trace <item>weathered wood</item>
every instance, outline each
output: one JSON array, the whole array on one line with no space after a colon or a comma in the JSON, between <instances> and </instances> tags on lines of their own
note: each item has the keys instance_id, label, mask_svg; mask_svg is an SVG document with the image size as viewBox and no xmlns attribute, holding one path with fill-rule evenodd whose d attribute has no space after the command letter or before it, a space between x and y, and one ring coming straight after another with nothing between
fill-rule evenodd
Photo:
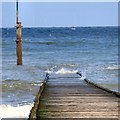
<instances>
[{"instance_id":1,"label":"weathered wood","mask_svg":"<svg viewBox=\"0 0 120 120\"><path fill-rule=\"evenodd\" d=\"M108 92L113 94L119 97L120 97L120 93L115 91L113 91L107 88L105 88L101 86L90 81L86 79L84 79L86 82L96 87Z\"/></svg>"},{"instance_id":2,"label":"weathered wood","mask_svg":"<svg viewBox=\"0 0 120 120\"><path fill-rule=\"evenodd\" d=\"M22 29L21 22L18 22L18 0L17 0L16 5L16 47L17 61L17 65L22 65Z\"/></svg>"},{"instance_id":3,"label":"weathered wood","mask_svg":"<svg viewBox=\"0 0 120 120\"><path fill-rule=\"evenodd\" d=\"M17 22L16 31L16 39L17 37L16 42L16 46L17 60L17 65L22 65L22 27L20 21L18 24Z\"/></svg>"},{"instance_id":4,"label":"weathered wood","mask_svg":"<svg viewBox=\"0 0 120 120\"><path fill-rule=\"evenodd\" d=\"M40 87L40 89L34 101L34 106L33 106L29 116L29 119L27 120L31 120L36 119L36 115L39 103L39 100L44 89L45 85L45 83L43 83Z\"/></svg>"},{"instance_id":5,"label":"weathered wood","mask_svg":"<svg viewBox=\"0 0 120 120\"><path fill-rule=\"evenodd\" d=\"M46 83L49 78L49 76L50 75L46 74L45 80L42 82L39 90L37 95L36 96L34 101L34 105L31 110L30 112L29 119L27 120L34 120L32 119L36 120L36 116L39 104L40 104L40 99L43 91L45 87Z\"/></svg>"},{"instance_id":6,"label":"weathered wood","mask_svg":"<svg viewBox=\"0 0 120 120\"><path fill-rule=\"evenodd\" d=\"M113 94L117 96L118 97L120 97L120 93L115 91L113 91L109 89L99 85L93 82L88 80L88 79L85 78L84 81L98 88ZM81 76L82 76L82 74L78 72L76 73Z\"/></svg>"},{"instance_id":7,"label":"weathered wood","mask_svg":"<svg viewBox=\"0 0 120 120\"><path fill-rule=\"evenodd\" d=\"M86 119L88 118L92 120L97 119L101 120L103 119L107 119L111 120L118 119L118 115L119 107L118 109L119 103L118 105L119 99L120 98L115 95L102 90L94 86L87 83L79 78L77 77L79 76L69 74L67 77L66 77L62 75L56 75L56 77L55 79L55 75L51 75L50 79L48 81L45 85L45 88L39 100L39 103L38 108L36 114L36 119L39 120L53 119L57 120L62 119L64 120L66 118L74 120L76 118L82 118ZM69 75L69 79L68 77Z\"/></svg>"}]
</instances>

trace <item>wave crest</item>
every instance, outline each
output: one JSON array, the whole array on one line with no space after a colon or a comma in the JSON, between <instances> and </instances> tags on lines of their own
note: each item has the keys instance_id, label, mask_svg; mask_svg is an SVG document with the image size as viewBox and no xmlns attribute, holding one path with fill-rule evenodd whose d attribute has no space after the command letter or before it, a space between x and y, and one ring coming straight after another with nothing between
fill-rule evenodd
<instances>
[{"instance_id":1,"label":"wave crest","mask_svg":"<svg viewBox=\"0 0 120 120\"><path fill-rule=\"evenodd\" d=\"M50 70L45 71L50 74L52 73L59 74L70 74L77 73L79 71L77 70L69 70L66 68L62 68L56 71Z\"/></svg>"},{"instance_id":2,"label":"wave crest","mask_svg":"<svg viewBox=\"0 0 120 120\"><path fill-rule=\"evenodd\" d=\"M114 65L112 66L108 66L107 69L110 70L119 70L120 69L120 65Z\"/></svg>"},{"instance_id":3,"label":"wave crest","mask_svg":"<svg viewBox=\"0 0 120 120\"><path fill-rule=\"evenodd\" d=\"M79 71L77 70L69 70L65 68L61 68L61 69L54 73L59 74L68 74L77 73Z\"/></svg>"}]
</instances>

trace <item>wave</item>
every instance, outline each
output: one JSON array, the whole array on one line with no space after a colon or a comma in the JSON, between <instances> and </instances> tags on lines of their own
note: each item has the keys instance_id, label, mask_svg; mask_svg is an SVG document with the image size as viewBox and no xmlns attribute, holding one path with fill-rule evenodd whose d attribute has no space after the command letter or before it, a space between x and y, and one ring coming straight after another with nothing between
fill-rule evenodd
<instances>
[{"instance_id":1,"label":"wave","mask_svg":"<svg viewBox=\"0 0 120 120\"><path fill-rule=\"evenodd\" d=\"M36 94L39 89L39 88L42 84L41 81L29 82L25 81L27 82L20 80L22 81L6 80L1 83L2 87L2 94L3 104L6 104L6 102L10 104L11 105L15 106L19 104L20 105L21 103L21 105L25 104L32 103Z\"/></svg>"},{"instance_id":2,"label":"wave","mask_svg":"<svg viewBox=\"0 0 120 120\"><path fill-rule=\"evenodd\" d=\"M56 71L56 72L52 70L50 70L44 71L50 74L52 73L59 74L70 74L77 73L79 71L77 70L69 70L66 68L62 68Z\"/></svg>"},{"instance_id":3,"label":"wave","mask_svg":"<svg viewBox=\"0 0 120 120\"><path fill-rule=\"evenodd\" d=\"M38 81L32 82L31 80L31 82L19 80L13 80L7 79L9 80L2 80L2 88L5 89L9 88L14 89L19 89L24 90L25 87L25 91L28 87L28 90L30 86L32 90L32 87L34 90L34 86L40 86L42 81Z\"/></svg>"},{"instance_id":4,"label":"wave","mask_svg":"<svg viewBox=\"0 0 120 120\"><path fill-rule=\"evenodd\" d=\"M29 116L30 111L33 105L34 104L20 106L14 107L14 106L2 104L1 106L0 104L0 119L5 118L28 118Z\"/></svg>"},{"instance_id":5,"label":"wave","mask_svg":"<svg viewBox=\"0 0 120 120\"><path fill-rule=\"evenodd\" d=\"M66 40L63 41L58 39L57 41L51 41L53 40L49 41L36 41L30 40L32 41L26 40L23 42L27 44L29 43L33 44L37 45L35 44L42 45L55 45L59 47L68 47L72 46L81 45L81 46L85 44L86 44L86 39L82 39L78 41L79 40L75 41L71 41L69 40L70 41ZM92 42L92 44L93 44L93 43Z\"/></svg>"},{"instance_id":6,"label":"wave","mask_svg":"<svg viewBox=\"0 0 120 120\"><path fill-rule=\"evenodd\" d=\"M77 73L79 71L77 70L69 70L65 68L61 68L61 69L54 73L59 74L68 74Z\"/></svg>"},{"instance_id":7,"label":"wave","mask_svg":"<svg viewBox=\"0 0 120 120\"><path fill-rule=\"evenodd\" d=\"M47 73L52 74L50 73L59 74L65 74L69 73L70 74L71 73L75 73L79 71L75 69L79 68L77 67L81 65L77 64L68 63L66 64L62 64L50 67L49 69L45 71Z\"/></svg>"},{"instance_id":8,"label":"wave","mask_svg":"<svg viewBox=\"0 0 120 120\"><path fill-rule=\"evenodd\" d=\"M109 66L105 69L112 70L119 70L120 69L120 65L112 65L114 66Z\"/></svg>"},{"instance_id":9,"label":"wave","mask_svg":"<svg viewBox=\"0 0 120 120\"><path fill-rule=\"evenodd\" d=\"M56 44L56 42L51 42L53 41L49 42L31 42L34 44L42 44L49 45Z\"/></svg>"},{"instance_id":10,"label":"wave","mask_svg":"<svg viewBox=\"0 0 120 120\"><path fill-rule=\"evenodd\" d=\"M78 64L71 64L67 63L69 64L62 64L63 67L78 67L80 65Z\"/></svg>"}]
</instances>

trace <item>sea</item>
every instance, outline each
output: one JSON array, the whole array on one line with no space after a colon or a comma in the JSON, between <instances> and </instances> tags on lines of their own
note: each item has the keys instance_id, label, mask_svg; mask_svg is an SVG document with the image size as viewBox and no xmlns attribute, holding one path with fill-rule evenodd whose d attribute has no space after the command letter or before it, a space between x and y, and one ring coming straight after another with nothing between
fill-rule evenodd
<instances>
[{"instance_id":1,"label":"sea","mask_svg":"<svg viewBox=\"0 0 120 120\"><path fill-rule=\"evenodd\" d=\"M51 73L59 74L63 74L81 72L83 77L100 85L114 91L118 91L118 71L120 70L120 66L118 63L118 27L38 27L26 28L22 27L22 34L23 66L16 66L16 28L2 28L2 33L0 39L2 42L2 79L0 84L2 87L2 92L1 90L2 97L0 105L0 118L27 118L33 105L35 97L38 91L42 81L44 80L46 72Z\"/></svg>"}]
</instances>

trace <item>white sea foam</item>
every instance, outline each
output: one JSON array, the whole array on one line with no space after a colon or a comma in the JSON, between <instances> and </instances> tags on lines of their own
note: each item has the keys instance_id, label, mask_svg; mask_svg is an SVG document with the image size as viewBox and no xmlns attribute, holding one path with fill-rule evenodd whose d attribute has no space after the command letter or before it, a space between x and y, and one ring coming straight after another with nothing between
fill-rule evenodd
<instances>
[{"instance_id":1,"label":"white sea foam","mask_svg":"<svg viewBox=\"0 0 120 120\"><path fill-rule=\"evenodd\" d=\"M52 70L48 70L46 71L45 72L50 74L54 72Z\"/></svg>"},{"instance_id":2,"label":"white sea foam","mask_svg":"<svg viewBox=\"0 0 120 120\"><path fill-rule=\"evenodd\" d=\"M61 68L61 69L54 73L59 74L68 74L77 73L79 71L77 70L69 70L65 68Z\"/></svg>"},{"instance_id":3,"label":"white sea foam","mask_svg":"<svg viewBox=\"0 0 120 120\"><path fill-rule=\"evenodd\" d=\"M114 65L112 66L108 66L107 69L110 70L119 70L120 69L120 65Z\"/></svg>"},{"instance_id":4,"label":"white sea foam","mask_svg":"<svg viewBox=\"0 0 120 120\"><path fill-rule=\"evenodd\" d=\"M83 76L79 79L83 80L87 77Z\"/></svg>"},{"instance_id":5,"label":"white sea foam","mask_svg":"<svg viewBox=\"0 0 120 120\"><path fill-rule=\"evenodd\" d=\"M34 83L31 85L38 86L42 86L44 84L42 83Z\"/></svg>"},{"instance_id":6,"label":"white sea foam","mask_svg":"<svg viewBox=\"0 0 120 120\"><path fill-rule=\"evenodd\" d=\"M3 105L5 104L1 105L0 106L0 119L5 118L28 118L29 116L30 111L33 105L33 104L21 106L14 107L9 105Z\"/></svg>"}]
</instances>

